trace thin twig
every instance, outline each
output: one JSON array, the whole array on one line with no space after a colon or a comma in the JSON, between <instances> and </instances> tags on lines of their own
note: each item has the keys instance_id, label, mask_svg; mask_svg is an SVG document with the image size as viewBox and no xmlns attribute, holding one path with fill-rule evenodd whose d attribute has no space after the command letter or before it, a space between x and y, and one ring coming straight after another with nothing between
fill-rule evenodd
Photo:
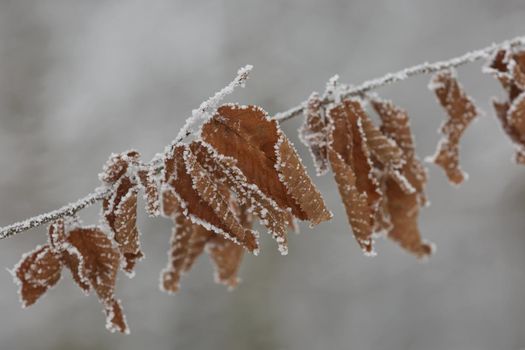
<instances>
[{"instance_id":1,"label":"thin twig","mask_svg":"<svg viewBox=\"0 0 525 350\"><path fill-rule=\"evenodd\" d=\"M32 217L23 221L15 223L0 229L0 240L28 230L37 227L64 217L70 217L74 215L79 211L94 204L98 201L103 199L111 193L111 188L97 188L94 192L90 193L84 197L74 202L52 211Z\"/></svg>"},{"instance_id":2,"label":"thin twig","mask_svg":"<svg viewBox=\"0 0 525 350\"><path fill-rule=\"evenodd\" d=\"M423 74L430 74L444 69L456 67L482 59L485 59L492 55L495 51L503 47L513 47L520 46L525 44L525 36L521 36L496 44L496 43L478 50L466 53L462 55L448 60L431 63L426 62L421 64L406 68L394 73L389 73L379 78L372 79L354 87L350 87L345 91L341 91L341 98L347 98L353 96L361 95L377 88L405 80L410 77ZM286 111L276 114L274 118L280 122L288 120L302 114L303 110L307 104L304 100L301 104ZM322 102L323 105L333 102L330 98L325 97Z\"/></svg>"},{"instance_id":3,"label":"thin twig","mask_svg":"<svg viewBox=\"0 0 525 350\"><path fill-rule=\"evenodd\" d=\"M341 92L340 98L344 98L360 95L380 87L388 85L405 80L413 76L432 73L445 69L456 67L472 62L487 58L497 50L503 47L513 47L525 45L525 36L521 36L471 52L448 60L431 63L425 63L403 69L395 73L389 73L381 77L367 81L355 87L349 87ZM101 187L77 201L47 213L43 214L0 228L0 239L6 238L56 220L63 217L72 216L79 211L96 203L96 202L105 198L112 192L112 188ZM302 102L301 104L286 111L276 114L274 118L280 122L286 121L302 114L307 102ZM221 90L221 96L230 92L230 88L244 84L251 67L250 65L239 71L237 78L229 85L225 89ZM189 135L190 125L187 124L179 134L178 139ZM322 104L325 105L334 101L328 96L323 99ZM199 111L204 112L207 106L200 106ZM215 102L217 95L210 99ZM163 165L159 165L160 170Z\"/></svg>"}]
</instances>

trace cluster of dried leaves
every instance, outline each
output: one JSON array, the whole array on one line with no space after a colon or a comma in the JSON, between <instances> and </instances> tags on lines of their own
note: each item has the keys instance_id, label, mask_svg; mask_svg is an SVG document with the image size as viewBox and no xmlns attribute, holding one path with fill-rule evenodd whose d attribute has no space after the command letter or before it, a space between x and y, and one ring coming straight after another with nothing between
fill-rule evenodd
<instances>
[{"instance_id":1,"label":"cluster of dried leaves","mask_svg":"<svg viewBox=\"0 0 525 350\"><path fill-rule=\"evenodd\" d=\"M309 99L304 124L300 131L302 141L310 148L318 174L323 175L331 168L354 235L358 243L366 254L374 254L374 237L383 232L410 252L419 257L430 255L432 247L421 239L417 223L419 210L426 202L424 191L427 176L425 170L416 156L407 113L390 102L375 98L371 99L371 105L383 121L379 128L375 126L365 111L364 102L360 99L348 99L323 107L319 95L314 93Z\"/></svg>"},{"instance_id":2,"label":"cluster of dried leaves","mask_svg":"<svg viewBox=\"0 0 525 350\"><path fill-rule=\"evenodd\" d=\"M137 204L139 193L143 192L149 216L163 215L173 221L168 264L161 274L161 289L172 294L179 289L181 276L189 271L199 256L206 250L215 269L215 281L232 288L239 284L238 271L245 250L256 255L259 251L258 233L252 227L256 219L272 235L282 255L288 252L288 231L296 228L296 220L307 221L313 226L332 218L320 193L311 180L296 151L275 120L258 107L224 104L207 116L193 141L187 143L177 142L168 147L159 161L143 164L137 151L111 155L100 178L110 195L103 200L101 222L98 226L83 227L77 218L60 219L49 226L48 242L25 255L13 271L24 307L32 305L49 289L58 284L64 266L69 270L75 283L87 294L93 289L103 305L107 318L107 328L112 331L129 332L122 308L114 293L118 270L132 276L137 262L143 258L137 225ZM407 112L388 101L372 96L357 98L340 98L332 88L330 102L314 92L308 100L300 138L310 149L318 176L332 171L355 238L365 254L374 255L374 238L384 234L416 257L423 258L432 254L432 245L421 238L418 222L419 212L428 203L425 193L428 172L417 157ZM474 104L457 81L455 71L443 70L433 76L430 85L448 116L441 128L443 136L431 161L442 168L452 184L459 184L467 178L459 165L459 142L467 127L479 113ZM525 53L502 48L487 65L486 70L496 76L508 93L508 100L493 102L504 129L517 147L517 162L525 165ZM365 110L368 103L380 119L380 125L376 126Z\"/></svg>"}]
</instances>

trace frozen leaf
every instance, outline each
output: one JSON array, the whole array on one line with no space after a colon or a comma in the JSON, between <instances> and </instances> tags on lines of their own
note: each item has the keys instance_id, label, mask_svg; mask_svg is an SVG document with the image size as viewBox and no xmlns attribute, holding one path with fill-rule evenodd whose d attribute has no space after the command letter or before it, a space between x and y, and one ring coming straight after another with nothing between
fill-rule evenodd
<instances>
[{"instance_id":1,"label":"frozen leaf","mask_svg":"<svg viewBox=\"0 0 525 350\"><path fill-rule=\"evenodd\" d=\"M116 299L112 299L105 303L106 324L106 328L111 332L118 332L122 333L129 334L129 329L127 324L125 315L124 315L120 301Z\"/></svg>"},{"instance_id":2,"label":"frozen leaf","mask_svg":"<svg viewBox=\"0 0 525 350\"><path fill-rule=\"evenodd\" d=\"M65 249L64 244L66 240L66 232L64 219L59 219L48 226L48 241L51 248L56 252L61 252Z\"/></svg>"},{"instance_id":3,"label":"frozen leaf","mask_svg":"<svg viewBox=\"0 0 525 350\"><path fill-rule=\"evenodd\" d=\"M286 186L290 196L297 201L309 219L311 227L320 223L331 219L332 215L328 210L320 193L312 182L305 170L297 153L286 137L283 134L276 145L277 151L277 160L276 167L280 174L280 179Z\"/></svg>"},{"instance_id":4,"label":"frozen leaf","mask_svg":"<svg viewBox=\"0 0 525 350\"><path fill-rule=\"evenodd\" d=\"M161 289L169 293L173 293L179 290L179 283L182 274L190 270L196 260L202 253L205 247L210 255L210 257L216 268L216 281L234 288L238 281L236 276L239 264L244 250L242 246L235 243L221 235L218 235L197 224L193 223L180 212L183 208L179 208L172 216L175 224L171 240L171 248L169 252L169 262L167 268L162 271L161 278ZM244 211L237 208L236 213L240 223L246 228L250 228L251 224L250 215Z\"/></svg>"},{"instance_id":5,"label":"frozen leaf","mask_svg":"<svg viewBox=\"0 0 525 350\"><path fill-rule=\"evenodd\" d=\"M257 235L254 231L245 229L238 221L233 212L229 202L229 190L213 179L213 175L209 173L199 164L195 156L188 147L184 155L185 161L185 166L188 170L189 174L192 179L192 184L195 191L199 194L200 198L208 204L212 209L217 217L221 218L222 224L228 228L227 233L232 235L229 238L238 244L243 245L250 251L258 250Z\"/></svg>"},{"instance_id":6,"label":"frozen leaf","mask_svg":"<svg viewBox=\"0 0 525 350\"><path fill-rule=\"evenodd\" d=\"M142 169L137 172L144 195L146 202L146 211L150 216L155 217L159 215L159 206L160 208L159 199L158 187L155 178L153 174L153 169Z\"/></svg>"},{"instance_id":7,"label":"frozen leaf","mask_svg":"<svg viewBox=\"0 0 525 350\"><path fill-rule=\"evenodd\" d=\"M106 163L103 168L103 172L99 176L101 180L107 184L112 184L116 183L119 179L127 173L130 167L131 163L136 162L140 159L140 155L137 151L131 150L126 152L118 154L112 154L109 159Z\"/></svg>"},{"instance_id":8,"label":"frozen leaf","mask_svg":"<svg viewBox=\"0 0 525 350\"><path fill-rule=\"evenodd\" d=\"M90 227L88 228L73 228L69 233L67 241L71 247L67 249L67 253L78 257L80 266L79 270L85 279L95 291L102 303L113 299L116 280L119 265L120 255L118 249L114 247L111 241L101 229L96 227Z\"/></svg>"},{"instance_id":9,"label":"frozen leaf","mask_svg":"<svg viewBox=\"0 0 525 350\"><path fill-rule=\"evenodd\" d=\"M79 251L73 246L69 246L67 252L62 253L61 259L71 272L72 277L74 281L85 294L89 294L91 290L91 285L89 279L87 278L83 269L82 258Z\"/></svg>"},{"instance_id":10,"label":"frozen leaf","mask_svg":"<svg viewBox=\"0 0 525 350\"><path fill-rule=\"evenodd\" d=\"M164 188L161 194L161 206L160 210L162 215L168 218L173 218L177 211L180 210L178 201L177 196L174 192L174 190L170 188Z\"/></svg>"},{"instance_id":11,"label":"frozen leaf","mask_svg":"<svg viewBox=\"0 0 525 350\"><path fill-rule=\"evenodd\" d=\"M372 100L372 105L382 120L381 131L395 141L403 152L405 163L400 171L415 189L415 193L407 193L389 172L382 174L382 187L384 195L380 210L390 225L385 225L388 237L396 241L405 249L419 257L430 255L433 246L422 241L418 226L418 219L420 207L426 204L426 198L424 190L427 179L426 171L417 157L409 120L407 112L390 102L376 98Z\"/></svg>"},{"instance_id":12,"label":"frozen leaf","mask_svg":"<svg viewBox=\"0 0 525 350\"><path fill-rule=\"evenodd\" d=\"M257 252L258 246L256 235L253 231L242 228L231 212L227 200L219 189L217 183L213 183L196 161L194 156L190 154L190 150L186 146L180 145L174 147L165 159L165 178L168 182L164 185L173 189L172 194L183 209L183 213L195 223L201 224L208 229L224 235L230 239L246 246L249 251ZM170 202L163 199L163 211L166 212L166 205L170 206ZM164 190L163 194L170 193ZM189 162L191 169L187 166Z\"/></svg>"},{"instance_id":13,"label":"frozen leaf","mask_svg":"<svg viewBox=\"0 0 525 350\"><path fill-rule=\"evenodd\" d=\"M132 275L136 262L142 258L143 254L140 249L139 232L136 223L137 212L138 182L134 174L128 174L127 171L132 165L131 160L138 160L139 156L137 152L129 152L126 154L122 154L118 156L113 155L108 162L105 169L105 177L114 180L113 186L114 190L111 196L104 199L103 204L103 212L106 222L113 232L113 238L117 243L123 258L123 270L128 274ZM119 169L127 169L124 172ZM116 175L121 176L116 179Z\"/></svg>"},{"instance_id":14,"label":"frozen leaf","mask_svg":"<svg viewBox=\"0 0 525 350\"><path fill-rule=\"evenodd\" d=\"M189 242L193 232L194 224L187 218L183 215L180 208L176 208L177 211L172 214L174 221L173 231L170 243L169 260L168 266L163 271L161 275L161 289L166 292L173 293L179 289L179 282L181 275L185 270L186 261L188 257L189 246Z\"/></svg>"},{"instance_id":15,"label":"frozen leaf","mask_svg":"<svg viewBox=\"0 0 525 350\"><path fill-rule=\"evenodd\" d=\"M361 102L357 100L352 100L347 103L348 108L352 109L353 114L357 115L357 119L363 131L367 146L371 153L384 168L391 169L399 169L404 163L403 155L402 151L393 140L388 137L375 126L365 112Z\"/></svg>"},{"instance_id":16,"label":"frozen leaf","mask_svg":"<svg viewBox=\"0 0 525 350\"><path fill-rule=\"evenodd\" d=\"M60 279L61 275L62 264L56 252L47 244L36 248L31 252L23 256L22 260L14 267L13 274L15 280L20 287L19 293L23 306L27 307L33 304L49 289L56 285Z\"/></svg>"},{"instance_id":17,"label":"frozen leaf","mask_svg":"<svg viewBox=\"0 0 525 350\"><path fill-rule=\"evenodd\" d=\"M517 164L525 164L524 154L525 156L525 132L524 128L525 124L525 91L513 101L512 106L507 102L501 102L493 99L493 105L496 112L496 115L500 121L504 130L515 145L516 151L515 160Z\"/></svg>"},{"instance_id":18,"label":"frozen leaf","mask_svg":"<svg viewBox=\"0 0 525 350\"><path fill-rule=\"evenodd\" d=\"M344 162L341 156L332 149L329 149L328 153L330 162L343 204L344 204L348 219L355 237L360 246L365 252L370 253L373 251L372 238L373 224L373 210L368 204L366 192L359 192L356 186L356 175L350 166Z\"/></svg>"},{"instance_id":19,"label":"frozen leaf","mask_svg":"<svg viewBox=\"0 0 525 350\"><path fill-rule=\"evenodd\" d=\"M263 225L267 228L279 245L279 249L284 255L287 251L287 228L289 220L289 212L280 208L276 203L265 195L256 185L248 183L246 177L236 165L235 159L218 154L212 147L200 141L194 141L189 147L195 155L198 162L217 182L221 182L231 190L235 195L240 204L244 206L251 212L258 217Z\"/></svg>"},{"instance_id":20,"label":"frozen leaf","mask_svg":"<svg viewBox=\"0 0 525 350\"><path fill-rule=\"evenodd\" d=\"M510 65L509 69L510 67L512 77L517 88L521 90L525 90L525 51L515 52L512 58Z\"/></svg>"},{"instance_id":21,"label":"frozen leaf","mask_svg":"<svg viewBox=\"0 0 525 350\"><path fill-rule=\"evenodd\" d=\"M415 145L412 132L410 126L410 122L406 111L396 106L391 101L381 100L375 97L371 102L372 106L379 116L382 122L380 128L381 132L394 141L402 151L405 162L401 171L412 187L418 195L419 202L421 206L425 205L427 201L424 190L427 180L427 171L418 158L415 151ZM408 193L403 187L401 183L394 178L401 188Z\"/></svg>"},{"instance_id":22,"label":"frozen leaf","mask_svg":"<svg viewBox=\"0 0 525 350\"><path fill-rule=\"evenodd\" d=\"M513 130L516 135L516 141L523 145L525 144L525 92L514 99L511 105L507 115L508 126Z\"/></svg>"},{"instance_id":23,"label":"frozen leaf","mask_svg":"<svg viewBox=\"0 0 525 350\"><path fill-rule=\"evenodd\" d=\"M238 167L246 177L248 182L255 185L267 196L276 202L279 207L291 209L294 216L302 220L309 220L313 225L329 219L331 215L325 206L322 197L309 178L296 152L282 132L279 127L277 121L270 119L262 109L254 106L222 105L218 110L217 114L202 127L201 134L203 140L211 145L222 155L234 158Z\"/></svg>"},{"instance_id":24,"label":"frozen leaf","mask_svg":"<svg viewBox=\"0 0 525 350\"><path fill-rule=\"evenodd\" d=\"M503 128L514 144L516 149L515 161L519 164L525 164L525 103L523 102L525 99L525 51L511 48L499 50L491 60L484 71L494 74L501 82L508 95L508 101L493 101L494 108Z\"/></svg>"},{"instance_id":25,"label":"frozen leaf","mask_svg":"<svg viewBox=\"0 0 525 350\"><path fill-rule=\"evenodd\" d=\"M459 162L459 145L460 139L466 128L474 119L479 113L470 97L468 97L456 79L455 71L449 70L445 70L439 72L434 75L429 86L435 93L439 102L447 112L448 118L442 125L440 129L444 136L442 140L439 142L436 154L429 160L443 168L450 182L457 185L461 183L465 180L467 175L460 169Z\"/></svg>"},{"instance_id":26,"label":"frozen leaf","mask_svg":"<svg viewBox=\"0 0 525 350\"><path fill-rule=\"evenodd\" d=\"M422 241L418 226L418 220L420 205L416 193L408 194L403 191L395 181L390 178L386 180L385 193L386 199L386 203L388 210L392 227L388 232L388 237L396 241L404 248L418 257L424 257L432 253L432 245Z\"/></svg>"},{"instance_id":27,"label":"frozen leaf","mask_svg":"<svg viewBox=\"0 0 525 350\"><path fill-rule=\"evenodd\" d=\"M225 285L232 289L236 287L239 282L237 274L242 258L244 252L241 246L235 244L219 236L215 236L210 241L207 246L210 257L215 266L215 281Z\"/></svg>"},{"instance_id":28,"label":"frozen leaf","mask_svg":"<svg viewBox=\"0 0 525 350\"><path fill-rule=\"evenodd\" d=\"M488 62L488 64L483 68L484 72L494 75L498 79L508 95L510 101L514 100L519 95L522 93L525 87L525 51L514 48L505 48L498 50Z\"/></svg>"},{"instance_id":29,"label":"frozen leaf","mask_svg":"<svg viewBox=\"0 0 525 350\"><path fill-rule=\"evenodd\" d=\"M321 176L326 174L328 170L327 139L329 130L324 115L324 110L321 106L321 100L318 93L313 93L309 98L305 110L305 119L303 124L299 130L299 136L304 145L308 147L312 156L316 170L317 175Z\"/></svg>"},{"instance_id":30,"label":"frozen leaf","mask_svg":"<svg viewBox=\"0 0 525 350\"><path fill-rule=\"evenodd\" d=\"M372 235L381 194L376 176L373 170L372 162L365 135L361 126L361 115L357 112L361 102L357 100L346 100L331 107L328 112L329 117L332 124L332 132L330 138L329 158L338 188L345 207L350 224L355 237L363 250L368 253L372 253Z\"/></svg>"}]
</instances>

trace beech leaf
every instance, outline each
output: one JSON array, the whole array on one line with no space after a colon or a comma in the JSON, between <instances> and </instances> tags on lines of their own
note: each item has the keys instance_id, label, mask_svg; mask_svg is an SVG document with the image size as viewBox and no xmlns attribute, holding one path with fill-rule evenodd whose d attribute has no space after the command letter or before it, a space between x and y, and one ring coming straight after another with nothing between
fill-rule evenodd
<instances>
[{"instance_id":1,"label":"beech leaf","mask_svg":"<svg viewBox=\"0 0 525 350\"><path fill-rule=\"evenodd\" d=\"M450 182L457 185L461 184L467 177L467 174L462 171L459 164L459 145L460 139L467 127L479 114L471 98L467 96L463 89L456 79L456 74L454 70L450 69L441 71L435 74L432 79L429 88L434 91L440 104L447 112L448 118L442 125L440 130L444 136L438 145L438 148L435 155L429 158L430 161L443 168Z\"/></svg>"},{"instance_id":2,"label":"beech leaf","mask_svg":"<svg viewBox=\"0 0 525 350\"><path fill-rule=\"evenodd\" d=\"M329 131L327 130L329 126L326 122L324 114L324 110L321 106L321 99L318 93L312 93L308 100L304 113L305 117L304 122L299 131L300 138L304 145L308 147L312 156L317 175L320 176L325 175L328 171L328 139L327 139Z\"/></svg>"},{"instance_id":3,"label":"beech leaf","mask_svg":"<svg viewBox=\"0 0 525 350\"><path fill-rule=\"evenodd\" d=\"M16 283L20 286L19 293L23 307L27 307L33 304L49 289L57 284L61 277L62 264L56 252L47 244L38 247L31 252L23 256L22 259L13 270L13 275Z\"/></svg>"},{"instance_id":4,"label":"beech leaf","mask_svg":"<svg viewBox=\"0 0 525 350\"><path fill-rule=\"evenodd\" d=\"M372 236L379 203L381 198L381 193L377 179L373 170L373 166L365 135L360 121L363 116L360 112L362 108L360 100L346 100L334 105L327 111L332 127L329 149L329 158L338 188L345 207L349 222L355 237L363 250L368 254L373 254Z\"/></svg>"},{"instance_id":5,"label":"beech leaf","mask_svg":"<svg viewBox=\"0 0 525 350\"><path fill-rule=\"evenodd\" d=\"M237 166L246 177L248 182L255 185L266 195L271 198L282 208L290 208L294 216L302 220L309 220L314 225L331 218L331 214L327 209L320 194L306 173L298 155L280 129L277 122L269 118L263 110L254 106L224 105L218 109L217 114L202 127L201 137L222 155L234 158L237 162Z\"/></svg>"}]
</instances>

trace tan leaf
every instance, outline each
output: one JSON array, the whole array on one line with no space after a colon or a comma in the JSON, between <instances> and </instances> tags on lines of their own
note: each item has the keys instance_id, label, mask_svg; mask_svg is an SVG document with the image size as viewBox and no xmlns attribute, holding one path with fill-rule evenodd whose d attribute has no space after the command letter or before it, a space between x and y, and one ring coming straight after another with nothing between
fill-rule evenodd
<instances>
[{"instance_id":1,"label":"tan leaf","mask_svg":"<svg viewBox=\"0 0 525 350\"><path fill-rule=\"evenodd\" d=\"M23 256L22 259L13 270L13 276L16 283L20 286L19 293L23 307L27 307L33 304L49 289L56 285L61 276L62 263L57 255L50 246L46 244L37 248L31 252Z\"/></svg>"},{"instance_id":2,"label":"tan leaf","mask_svg":"<svg viewBox=\"0 0 525 350\"><path fill-rule=\"evenodd\" d=\"M232 235L226 238L232 239L236 243L245 246L248 250L256 253L258 248L257 235L254 231L245 229L238 221L232 210L229 200L230 192L224 186L214 181L213 176L204 169L199 163L196 156L191 151L191 149L187 148L184 155L186 169L188 169L189 174L192 179L192 184L197 193L199 194L201 199L208 203L218 218L221 218L222 224L228 228L228 233Z\"/></svg>"},{"instance_id":3,"label":"tan leaf","mask_svg":"<svg viewBox=\"0 0 525 350\"><path fill-rule=\"evenodd\" d=\"M515 160L517 164L525 164L525 115L524 111L525 105L524 101L525 97L525 51L518 49L505 49L498 52L492 59L488 67L485 71L492 73L499 79L508 95L507 102L493 101L494 108L503 128L514 144L516 149Z\"/></svg>"},{"instance_id":4,"label":"tan leaf","mask_svg":"<svg viewBox=\"0 0 525 350\"><path fill-rule=\"evenodd\" d=\"M396 143L377 128L366 114L360 102L355 100L348 104L348 105L358 117L358 121L361 125L366 141L367 146L371 153L383 167L390 169L399 169L404 164L403 151L398 147Z\"/></svg>"},{"instance_id":5,"label":"tan leaf","mask_svg":"<svg viewBox=\"0 0 525 350\"><path fill-rule=\"evenodd\" d=\"M329 131L324 115L324 111L321 105L321 99L318 93L312 93L307 102L304 114L305 114L304 122L299 131L300 138L304 145L308 147L313 159L317 175L321 176L327 173L328 169L328 160L327 149L328 139L327 139Z\"/></svg>"},{"instance_id":6,"label":"tan leaf","mask_svg":"<svg viewBox=\"0 0 525 350\"><path fill-rule=\"evenodd\" d=\"M258 217L263 225L267 228L279 245L279 249L283 255L287 253L287 230L289 218L289 212L280 208L276 203L265 195L256 185L248 183L246 178L240 169L236 166L233 158L221 156L211 146L199 141L191 143L190 147L200 165L218 182L223 182L236 196L240 204L244 206L251 212Z\"/></svg>"},{"instance_id":7,"label":"tan leaf","mask_svg":"<svg viewBox=\"0 0 525 350\"><path fill-rule=\"evenodd\" d=\"M178 292L181 273L185 271L186 263L188 256L190 239L194 230L194 224L187 218L183 215L181 211L177 211L176 213L173 213L174 223L173 231L170 243L169 260L168 266L163 271L161 275L161 290L171 293Z\"/></svg>"},{"instance_id":8,"label":"tan leaf","mask_svg":"<svg viewBox=\"0 0 525 350\"><path fill-rule=\"evenodd\" d=\"M514 53L510 66L512 77L517 88L521 90L525 90L525 51L521 51Z\"/></svg>"},{"instance_id":9,"label":"tan leaf","mask_svg":"<svg viewBox=\"0 0 525 350\"><path fill-rule=\"evenodd\" d=\"M333 149L329 149L328 154L332 169L347 215L350 224L355 237L361 248L368 253L373 253L372 233L373 229L373 212L367 201L367 196L365 192L359 192L356 186L356 178L355 174L350 166L344 162L340 155L336 153Z\"/></svg>"},{"instance_id":10,"label":"tan leaf","mask_svg":"<svg viewBox=\"0 0 525 350\"><path fill-rule=\"evenodd\" d=\"M221 154L236 159L237 165L246 177L249 183L254 184L267 196L273 200L282 208L290 208L295 216L302 220L308 220L313 224L330 219L331 215L325 206L321 196L309 178L297 154L283 134L275 120L271 120L263 110L254 106L223 105L219 108L217 114L202 127L201 135L205 142L209 143Z\"/></svg>"},{"instance_id":11,"label":"tan leaf","mask_svg":"<svg viewBox=\"0 0 525 350\"><path fill-rule=\"evenodd\" d=\"M113 299L117 273L119 266L120 255L118 249L113 246L111 241L102 230L96 227L89 228L72 228L66 241L72 246L66 250L67 254L73 255L78 257L80 266L79 271L95 291L101 301L105 302Z\"/></svg>"},{"instance_id":12,"label":"tan leaf","mask_svg":"<svg viewBox=\"0 0 525 350\"><path fill-rule=\"evenodd\" d=\"M86 295L91 291L91 286L90 282L85 273L83 269L82 257L77 249L73 247L69 247L68 252L64 252L61 257L61 259L66 267L67 266L71 273L73 280Z\"/></svg>"},{"instance_id":13,"label":"tan leaf","mask_svg":"<svg viewBox=\"0 0 525 350\"><path fill-rule=\"evenodd\" d=\"M230 289L235 288L239 282L237 274L242 258L244 252L241 246L235 244L219 236L215 236L210 241L207 246L210 257L215 266L215 282L226 285Z\"/></svg>"},{"instance_id":14,"label":"tan leaf","mask_svg":"<svg viewBox=\"0 0 525 350\"><path fill-rule=\"evenodd\" d=\"M118 331L119 333L130 334L129 329L127 324L125 315L124 315L120 301L116 299L112 299L105 303L106 327L109 331L114 332Z\"/></svg>"},{"instance_id":15,"label":"tan leaf","mask_svg":"<svg viewBox=\"0 0 525 350\"><path fill-rule=\"evenodd\" d=\"M48 226L48 241L51 248L56 252L61 252L65 249L64 244L66 241L66 232L64 219L60 218Z\"/></svg>"},{"instance_id":16,"label":"tan leaf","mask_svg":"<svg viewBox=\"0 0 525 350\"><path fill-rule=\"evenodd\" d=\"M506 49L500 49L491 57L484 68L484 72L489 73L495 76L499 81L504 89L508 91L512 90L512 85L514 85L512 81L512 77L509 71L508 62L510 54L510 51Z\"/></svg>"},{"instance_id":17,"label":"tan leaf","mask_svg":"<svg viewBox=\"0 0 525 350\"><path fill-rule=\"evenodd\" d=\"M109 159L104 166L103 171L99 176L102 181L108 184L114 184L129 170L129 166L132 162L136 162L140 159L140 155L137 151L131 150L126 152L118 154L112 154Z\"/></svg>"},{"instance_id":18,"label":"tan leaf","mask_svg":"<svg viewBox=\"0 0 525 350\"><path fill-rule=\"evenodd\" d=\"M248 250L256 253L258 248L256 235L253 231L242 228L231 212L227 201L218 189L217 184L212 182L205 174L189 151L186 146L180 145L175 147L165 159L165 177L168 181L166 185L170 186L174 191L175 198L183 209L183 213L195 223L201 224L208 229L223 235L246 246ZM191 167L192 176L187 166L188 162ZM163 198L163 205L169 204ZM187 149L186 158L186 160L184 154Z\"/></svg>"},{"instance_id":19,"label":"tan leaf","mask_svg":"<svg viewBox=\"0 0 525 350\"><path fill-rule=\"evenodd\" d=\"M372 236L381 194L376 176L373 170L371 157L360 121L361 115L355 111L360 107L360 101L354 100L347 100L330 108L328 112L329 118L332 124L332 132L330 138L329 158L338 188L346 210L349 221L355 236L362 249L368 253L373 253Z\"/></svg>"},{"instance_id":20,"label":"tan leaf","mask_svg":"<svg viewBox=\"0 0 525 350\"><path fill-rule=\"evenodd\" d=\"M421 206L425 205L427 201L424 190L427 182L427 171L418 158L415 151L415 145L412 132L410 126L410 122L406 111L396 106L391 101L381 100L375 97L371 102L372 106L381 119L382 123L380 128L381 132L393 140L402 150L405 161L402 171L405 177L418 195L418 199ZM403 190L408 193L400 182L394 179Z\"/></svg>"},{"instance_id":21,"label":"tan leaf","mask_svg":"<svg viewBox=\"0 0 525 350\"><path fill-rule=\"evenodd\" d=\"M371 104L381 118L382 124L380 130L396 142L403 152L405 163L400 171L415 189L415 193L407 193L393 176L389 173L383 173L382 180L384 196L381 209L384 211L390 225L387 229L388 237L396 241L404 248L418 257L428 256L432 250L431 244L422 241L418 227L418 219L420 207L426 204L426 197L424 191L427 179L426 170L417 157L413 137L407 112L396 106L392 102L374 98Z\"/></svg>"},{"instance_id":22,"label":"tan leaf","mask_svg":"<svg viewBox=\"0 0 525 350\"><path fill-rule=\"evenodd\" d=\"M504 130L514 144L516 149L515 160L517 164L525 164L524 156L525 152L525 92L515 98L511 105L507 102L501 102L493 99L493 105L496 112L496 115L500 121Z\"/></svg>"},{"instance_id":23,"label":"tan leaf","mask_svg":"<svg viewBox=\"0 0 525 350\"><path fill-rule=\"evenodd\" d=\"M177 212L172 217L175 221L174 229L171 241L171 248L169 254L169 263L166 269L164 269L161 275L161 289L169 293L173 293L179 290L179 284L181 275L190 270L196 260L201 254L206 246L212 261L216 268L216 282L225 284L232 288L236 285L238 281L236 275L241 258L243 254L243 247L229 240L206 229L200 225L193 223L181 213ZM249 214L244 211L237 212L241 225L247 228L251 227L251 221L249 218Z\"/></svg>"},{"instance_id":24,"label":"tan leaf","mask_svg":"<svg viewBox=\"0 0 525 350\"><path fill-rule=\"evenodd\" d=\"M388 237L398 242L402 247L420 258L431 254L433 250L432 245L422 241L418 226L419 204L418 198L416 193L410 194L405 193L393 179L386 179L386 187L385 194L387 199L386 202L392 226L388 233Z\"/></svg>"},{"instance_id":25,"label":"tan leaf","mask_svg":"<svg viewBox=\"0 0 525 350\"><path fill-rule=\"evenodd\" d=\"M146 201L146 211L150 216L155 217L159 215L159 206L160 208L159 199L158 187L153 175L151 169L142 169L137 172L142 188L144 192L144 196Z\"/></svg>"},{"instance_id":26,"label":"tan leaf","mask_svg":"<svg viewBox=\"0 0 525 350\"><path fill-rule=\"evenodd\" d=\"M177 196L174 192L174 190L170 188L164 188L161 194L161 214L168 218L172 218L176 214L178 210L180 210L178 201Z\"/></svg>"},{"instance_id":27,"label":"tan leaf","mask_svg":"<svg viewBox=\"0 0 525 350\"><path fill-rule=\"evenodd\" d=\"M455 71L451 70L446 70L438 72L434 75L429 86L435 93L440 103L447 112L448 118L445 123L441 126L441 131L444 135L443 139L439 142L437 153L429 160L443 168L450 182L457 185L461 183L465 180L467 175L460 169L459 162L459 145L460 139L467 127L479 113L470 97L468 97L456 79Z\"/></svg>"},{"instance_id":28,"label":"tan leaf","mask_svg":"<svg viewBox=\"0 0 525 350\"><path fill-rule=\"evenodd\" d=\"M123 268L126 273L132 274L137 261L143 257L143 253L141 252L139 238L140 234L138 230L136 221L137 211L138 186L128 177L124 175L116 184L116 189L111 197L104 199L103 204L103 208L104 216L108 225L112 230L114 235L114 239L117 243L124 259Z\"/></svg>"},{"instance_id":29,"label":"tan leaf","mask_svg":"<svg viewBox=\"0 0 525 350\"><path fill-rule=\"evenodd\" d=\"M525 145L525 92L524 92L514 99L507 114L508 126L513 130L513 134L515 134L516 141L522 145Z\"/></svg>"}]
</instances>

